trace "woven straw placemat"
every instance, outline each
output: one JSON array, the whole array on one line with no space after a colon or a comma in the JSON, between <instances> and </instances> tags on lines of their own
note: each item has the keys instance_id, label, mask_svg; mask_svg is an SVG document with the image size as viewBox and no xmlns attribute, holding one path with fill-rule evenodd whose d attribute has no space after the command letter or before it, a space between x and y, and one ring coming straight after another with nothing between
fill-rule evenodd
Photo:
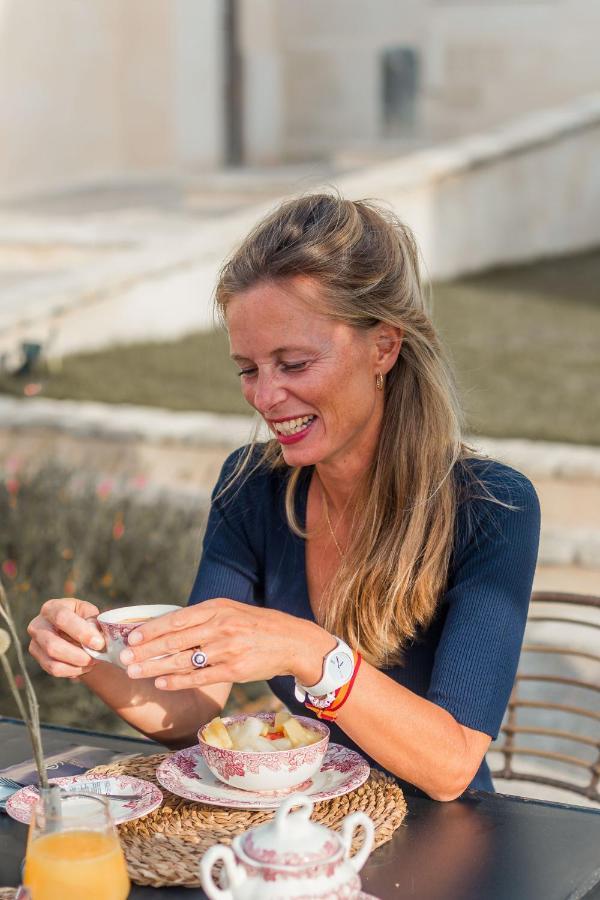
<instances>
[{"instance_id":1,"label":"woven straw placemat","mask_svg":"<svg viewBox=\"0 0 600 900\"><path fill-rule=\"evenodd\" d=\"M200 885L198 874L200 860L205 851L215 843L230 844L235 836L271 818L277 810L248 811L231 809L192 802L179 797L161 787L165 799L158 809L141 818L118 826L131 880L137 884L155 887L174 886L196 887ZM391 778L372 769L370 777L362 786L343 796L317 803L312 815L313 820L338 830L345 815L362 809L371 817L375 826L375 848L387 842L406 816L406 805L402 791ZM123 774L143 778L156 784L155 770L168 754L157 754L152 756L131 758L123 762L94 768L93 773L114 775Z\"/></svg>"}]
</instances>

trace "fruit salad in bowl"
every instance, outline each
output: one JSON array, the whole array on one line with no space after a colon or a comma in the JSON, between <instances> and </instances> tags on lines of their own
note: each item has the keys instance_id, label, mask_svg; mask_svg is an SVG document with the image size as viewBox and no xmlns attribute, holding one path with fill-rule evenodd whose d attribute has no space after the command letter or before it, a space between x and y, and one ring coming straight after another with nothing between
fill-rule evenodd
<instances>
[{"instance_id":1,"label":"fruit salad in bowl","mask_svg":"<svg viewBox=\"0 0 600 900\"><path fill-rule=\"evenodd\" d=\"M252 791L276 792L302 788L309 785L311 779L320 769L328 746L330 730L322 722L304 717L294 716L283 710L277 713L261 713L254 715L237 715L214 719L199 730L198 737L201 753L206 764L214 775L230 786Z\"/></svg>"}]
</instances>

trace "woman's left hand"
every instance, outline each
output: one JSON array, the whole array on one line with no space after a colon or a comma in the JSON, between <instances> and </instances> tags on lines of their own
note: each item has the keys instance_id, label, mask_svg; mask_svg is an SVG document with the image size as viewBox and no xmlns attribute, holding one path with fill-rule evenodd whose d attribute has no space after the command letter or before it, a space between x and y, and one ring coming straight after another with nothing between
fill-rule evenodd
<instances>
[{"instance_id":1,"label":"woman's left hand","mask_svg":"<svg viewBox=\"0 0 600 900\"><path fill-rule=\"evenodd\" d=\"M239 683L264 680L280 675L292 675L304 684L314 684L320 679L323 657L335 644L335 638L315 623L279 611L261 608L223 598L215 598L147 621L129 634L129 648L121 653L121 660L131 678L155 678L156 687L165 690L181 690L219 683ZM193 651L201 648L206 655L207 665L196 669L191 662Z\"/></svg>"}]
</instances>

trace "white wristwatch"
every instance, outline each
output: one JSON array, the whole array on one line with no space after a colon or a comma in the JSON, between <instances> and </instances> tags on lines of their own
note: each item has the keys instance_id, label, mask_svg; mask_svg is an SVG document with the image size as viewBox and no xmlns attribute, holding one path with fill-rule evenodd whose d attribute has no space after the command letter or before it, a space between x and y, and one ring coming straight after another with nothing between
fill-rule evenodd
<instances>
[{"instance_id":1,"label":"white wristwatch","mask_svg":"<svg viewBox=\"0 0 600 900\"><path fill-rule=\"evenodd\" d=\"M295 697L300 702L304 702L306 696L318 698L324 697L334 692L351 680L355 665L353 651L345 642L336 637L337 643L336 647L326 654L323 661L322 679L314 685L307 687L295 682Z\"/></svg>"}]
</instances>

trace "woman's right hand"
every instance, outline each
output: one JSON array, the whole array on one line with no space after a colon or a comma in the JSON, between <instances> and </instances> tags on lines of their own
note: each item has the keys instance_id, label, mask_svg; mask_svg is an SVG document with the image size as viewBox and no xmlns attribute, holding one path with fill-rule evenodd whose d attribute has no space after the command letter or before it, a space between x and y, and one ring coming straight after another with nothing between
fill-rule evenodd
<instances>
[{"instance_id":1,"label":"woman's right hand","mask_svg":"<svg viewBox=\"0 0 600 900\"><path fill-rule=\"evenodd\" d=\"M27 630L31 638L29 651L44 671L55 677L75 679L89 672L98 661L86 653L81 644L97 650L104 650L105 641L95 623L87 620L100 614L98 608L91 603L73 598L50 599L44 603L39 613L30 623Z\"/></svg>"}]
</instances>

